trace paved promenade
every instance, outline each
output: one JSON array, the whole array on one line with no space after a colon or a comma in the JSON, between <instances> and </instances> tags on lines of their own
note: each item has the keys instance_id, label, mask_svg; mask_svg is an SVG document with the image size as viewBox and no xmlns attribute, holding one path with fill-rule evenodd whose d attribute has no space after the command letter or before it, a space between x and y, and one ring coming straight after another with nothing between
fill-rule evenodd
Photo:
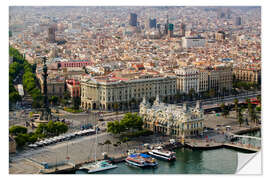
<instances>
[{"instance_id":1,"label":"paved promenade","mask_svg":"<svg viewBox=\"0 0 270 180\"><path fill-rule=\"evenodd\" d=\"M69 157L69 162L76 164L92 160L94 160L95 154L94 144L96 139L95 135L90 136L82 137L67 142L63 142L56 144L36 149L37 150L26 150L15 155L10 156L11 163L10 164L9 170L11 174L33 174L38 173L41 168L40 164L44 162L51 164L56 164L67 160L67 157ZM106 133L102 133L97 135L99 144L96 151L97 159L102 159L103 157L102 153L107 151L109 156L118 156L126 153L128 149L134 149L143 150L143 143L150 143L159 144L163 142L168 142L168 138L164 137L155 136L155 135L121 144L117 146L112 145L117 143L118 139ZM102 145L99 143L103 143L107 140L109 140L113 143L109 145ZM28 164L24 165L25 161Z\"/></svg>"}]
</instances>

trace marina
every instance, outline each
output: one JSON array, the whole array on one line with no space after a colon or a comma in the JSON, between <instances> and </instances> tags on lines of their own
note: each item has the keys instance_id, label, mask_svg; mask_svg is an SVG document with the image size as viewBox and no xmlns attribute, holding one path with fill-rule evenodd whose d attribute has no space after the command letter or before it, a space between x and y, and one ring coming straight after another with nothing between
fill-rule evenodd
<instances>
[{"instance_id":1,"label":"marina","mask_svg":"<svg viewBox=\"0 0 270 180\"><path fill-rule=\"evenodd\" d=\"M200 150L193 150L185 148L180 148L175 150L176 154L176 161L166 161L157 159L158 163L158 166L154 168L141 168L133 166L127 166L125 162L117 163L118 168L96 173L97 174L231 174L235 173L237 166L237 151L223 148L219 149L206 151ZM84 174L86 173L80 170L75 171L76 174Z\"/></svg>"}]
</instances>

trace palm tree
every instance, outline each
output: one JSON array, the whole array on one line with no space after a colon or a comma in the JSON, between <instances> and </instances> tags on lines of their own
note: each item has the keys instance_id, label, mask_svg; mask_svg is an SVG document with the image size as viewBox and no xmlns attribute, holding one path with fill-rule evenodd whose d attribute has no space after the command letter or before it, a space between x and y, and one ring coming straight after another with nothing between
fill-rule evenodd
<instances>
[{"instance_id":1,"label":"palm tree","mask_svg":"<svg viewBox=\"0 0 270 180\"><path fill-rule=\"evenodd\" d=\"M215 95L215 90L214 89L210 89L209 94L209 95L212 99Z\"/></svg>"},{"instance_id":2,"label":"palm tree","mask_svg":"<svg viewBox=\"0 0 270 180\"><path fill-rule=\"evenodd\" d=\"M225 95L227 90L226 89L225 87L222 88L222 91L223 99Z\"/></svg>"},{"instance_id":3,"label":"palm tree","mask_svg":"<svg viewBox=\"0 0 270 180\"><path fill-rule=\"evenodd\" d=\"M224 117L228 117L226 116L229 115L229 111L225 105L224 102L223 102L220 107L222 112L222 114Z\"/></svg>"},{"instance_id":4,"label":"palm tree","mask_svg":"<svg viewBox=\"0 0 270 180\"><path fill-rule=\"evenodd\" d=\"M255 111L254 108L251 103L248 103L248 111L251 122L256 123L257 119L257 116Z\"/></svg>"},{"instance_id":5,"label":"palm tree","mask_svg":"<svg viewBox=\"0 0 270 180\"><path fill-rule=\"evenodd\" d=\"M257 99L259 102L260 105L261 103L261 95L257 95Z\"/></svg>"},{"instance_id":6,"label":"palm tree","mask_svg":"<svg viewBox=\"0 0 270 180\"><path fill-rule=\"evenodd\" d=\"M119 105L116 101L113 105L114 112L115 110L117 115L118 115L118 113Z\"/></svg>"},{"instance_id":7,"label":"palm tree","mask_svg":"<svg viewBox=\"0 0 270 180\"><path fill-rule=\"evenodd\" d=\"M110 140L106 140L104 143L104 145L107 144L107 153L109 153L109 145L112 144Z\"/></svg>"},{"instance_id":8,"label":"palm tree","mask_svg":"<svg viewBox=\"0 0 270 180\"><path fill-rule=\"evenodd\" d=\"M191 88L188 93L188 95L191 101L193 100L193 98L195 91L193 88Z\"/></svg>"},{"instance_id":9,"label":"palm tree","mask_svg":"<svg viewBox=\"0 0 270 180\"><path fill-rule=\"evenodd\" d=\"M236 97L234 100L234 103L236 115L237 116L238 115L237 111L238 113L238 107L239 109L238 104L238 99ZM236 117L236 118L237 118L238 117Z\"/></svg>"},{"instance_id":10,"label":"palm tree","mask_svg":"<svg viewBox=\"0 0 270 180\"><path fill-rule=\"evenodd\" d=\"M241 108L239 109L238 110L237 115L238 113L237 117L238 115L238 119L240 126L240 128L243 123L244 119L243 120L242 110L244 109Z\"/></svg>"}]
</instances>

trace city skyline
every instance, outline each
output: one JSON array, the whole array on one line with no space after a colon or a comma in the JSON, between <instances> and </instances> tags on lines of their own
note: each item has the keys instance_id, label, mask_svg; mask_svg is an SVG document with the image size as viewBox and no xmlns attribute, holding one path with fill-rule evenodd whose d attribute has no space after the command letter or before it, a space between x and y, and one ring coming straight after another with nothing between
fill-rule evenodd
<instances>
[{"instance_id":1,"label":"city skyline","mask_svg":"<svg viewBox=\"0 0 270 180\"><path fill-rule=\"evenodd\" d=\"M10 168L10 174L25 173L51 173L64 172L80 173L82 169L89 173L107 167L116 169L105 171L109 173L136 173L124 165L123 161L133 166L156 166L158 162L162 166L153 171L138 171L138 173L180 173L207 173L233 174L236 170L236 154L239 149L250 152L259 152L261 147L261 6L255 6L67 6L9 6L9 119ZM166 149L171 159L177 159L169 170L166 163L154 160L153 152L162 153L161 148ZM127 155L127 151L150 154L152 159L146 155ZM103 159L109 159L118 165L104 164ZM224 168L217 162L227 162ZM202 162L203 166L196 166L196 162ZM188 153L188 149L193 149L192 153ZM27 160L32 165L25 165ZM145 163L140 164L137 158ZM55 153L59 156L55 160ZM231 151L226 148L235 149ZM206 157L203 161L202 156Z\"/></svg>"}]
</instances>

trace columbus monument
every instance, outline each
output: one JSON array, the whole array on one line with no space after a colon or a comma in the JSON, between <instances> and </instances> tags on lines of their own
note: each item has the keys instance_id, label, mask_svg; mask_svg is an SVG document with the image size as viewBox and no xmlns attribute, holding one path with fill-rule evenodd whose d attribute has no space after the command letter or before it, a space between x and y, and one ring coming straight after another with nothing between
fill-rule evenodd
<instances>
[{"instance_id":1,"label":"columbus monument","mask_svg":"<svg viewBox=\"0 0 270 180\"><path fill-rule=\"evenodd\" d=\"M42 115L40 119L43 120L47 121L51 120L52 116L51 118L51 111L48 105L47 87L47 77L48 77L46 61L46 57L43 57L43 75L42 73L43 79L43 87L44 99L43 97L44 103L43 101Z\"/></svg>"}]
</instances>

